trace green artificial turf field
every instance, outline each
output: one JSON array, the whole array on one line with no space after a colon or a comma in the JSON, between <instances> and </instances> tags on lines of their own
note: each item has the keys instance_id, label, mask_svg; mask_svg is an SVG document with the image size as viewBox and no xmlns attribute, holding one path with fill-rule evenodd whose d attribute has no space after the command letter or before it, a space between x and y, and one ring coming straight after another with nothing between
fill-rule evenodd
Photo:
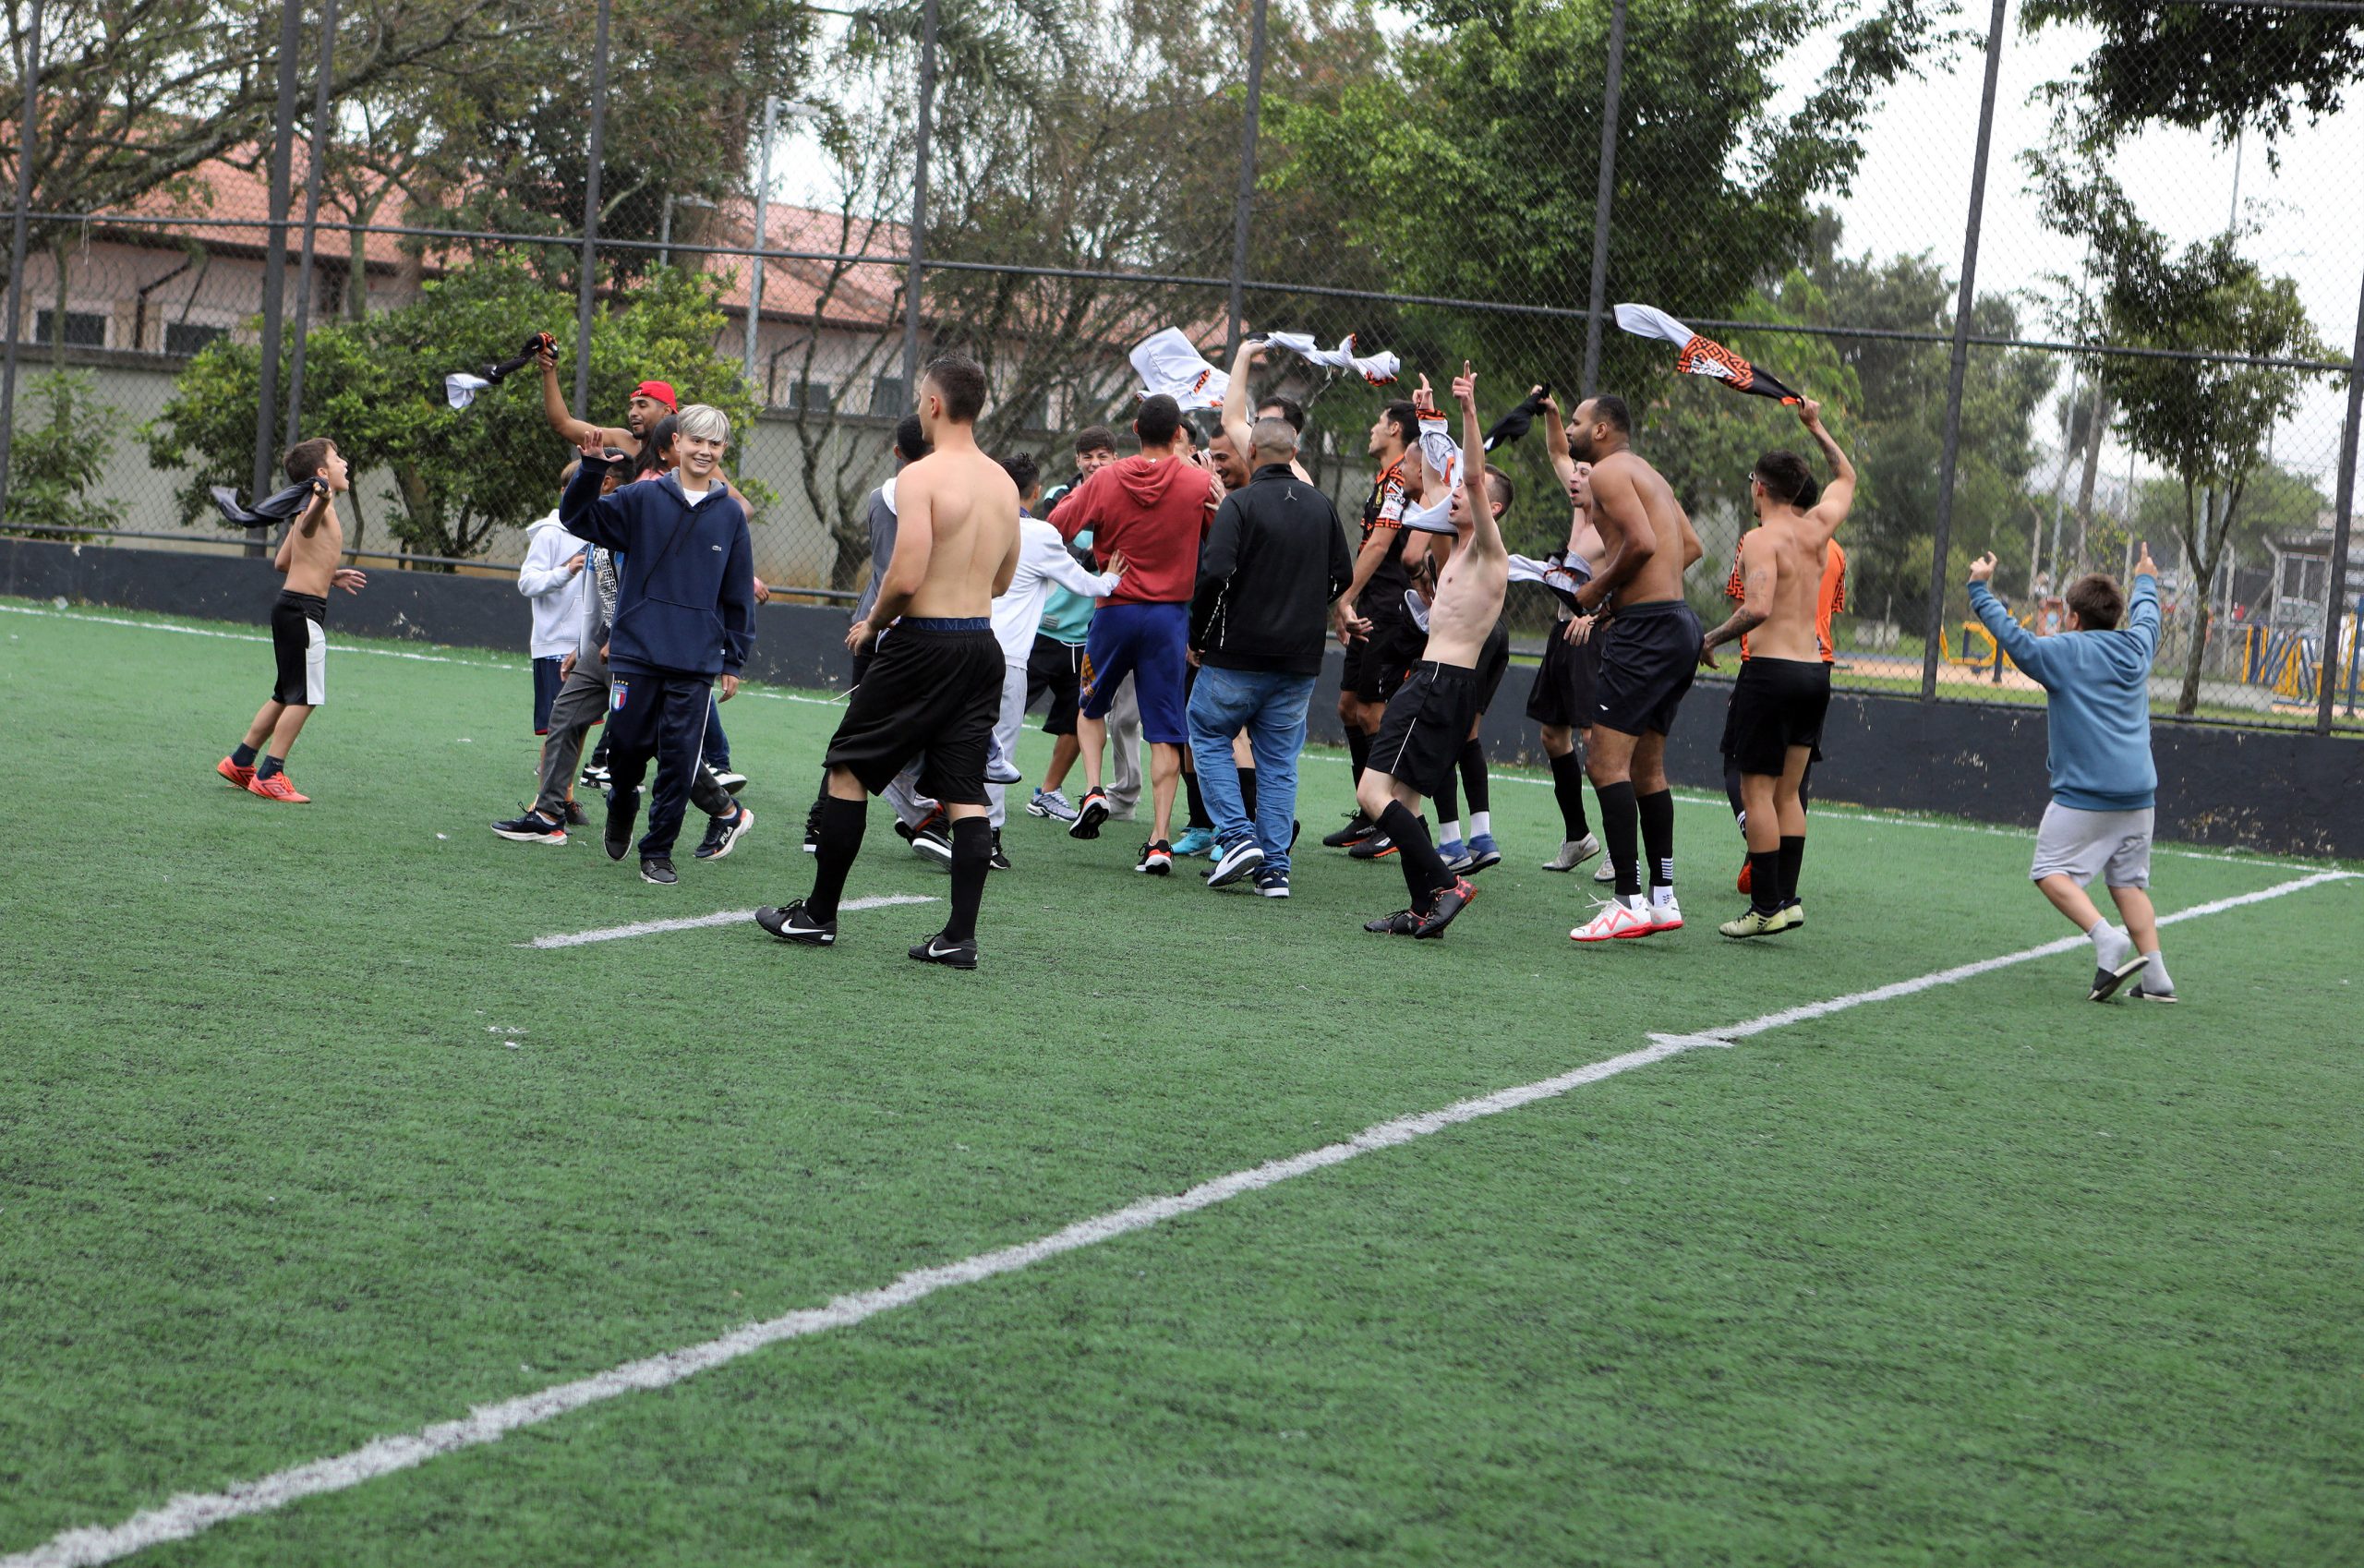
<instances>
[{"instance_id":1,"label":"green artificial turf field","mask_svg":"<svg viewBox=\"0 0 2364 1568\"><path fill-rule=\"evenodd\" d=\"M2357 1002L2364 881L2325 881L2176 924L2177 1008L2084 1002L2081 953L2062 953L1751 1031L1747 1020L2023 951L2068 927L2027 887L2025 835L1819 814L1805 868L1812 925L1747 945L1719 939L1738 841L1720 800L1687 800L1679 816L1688 931L1577 950L1565 931L1590 909L1588 880L1541 874L1558 835L1547 788L1500 772L1493 801L1508 860L1441 943L1374 937L1358 928L1403 901L1394 866L1309 849L1287 904L1130 870L1135 835L1116 824L1097 845L1015 817L987 895L983 969L956 974L910 964L941 906L849 912L835 951L788 950L738 923L537 948L532 940L746 908L803 890L797 844L832 708L754 688L724 711L760 823L730 859L643 885L596 848L596 831L560 850L497 839L485 826L529 796L533 745L522 659L474 652L334 655L327 706L294 754L290 776L315 803L282 807L231 790L211 773L269 686L270 656L247 629L0 601L0 690L11 720L15 863L0 883L0 1563L97 1561L171 1533L59 1534L279 1476L290 1502L211 1525L235 1497L166 1517L211 1526L137 1556L141 1563L1109 1564L2355 1562L2364 1537L2364 1163ZM1357 1130L1614 1059L1653 1040L1726 1032L1665 1057L366 1478L338 1467L282 1473L1352 1137ZM2228 855L2162 852L2154 887L2165 912L2281 887L2325 868ZM849 897L942 898L876 809ZM1309 755L1300 814L1319 832L1346 802L1343 766ZM1038 773L1047 742L1029 732L1020 761Z\"/></svg>"}]
</instances>

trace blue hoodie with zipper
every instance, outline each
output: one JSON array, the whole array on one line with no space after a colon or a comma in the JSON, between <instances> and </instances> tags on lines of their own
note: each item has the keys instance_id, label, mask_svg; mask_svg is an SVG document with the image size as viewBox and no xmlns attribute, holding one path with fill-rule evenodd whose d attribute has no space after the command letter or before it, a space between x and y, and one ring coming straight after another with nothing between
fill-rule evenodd
<instances>
[{"instance_id":1,"label":"blue hoodie with zipper","mask_svg":"<svg viewBox=\"0 0 2364 1568\"><path fill-rule=\"evenodd\" d=\"M675 474L628 484L605 498L598 493L609 462L586 458L560 501L560 523L568 532L619 554L621 577L610 635L610 668L621 672L666 671L705 677L740 673L752 648L754 602L751 541L744 507L718 482L694 499L683 491Z\"/></svg>"},{"instance_id":2,"label":"blue hoodie with zipper","mask_svg":"<svg viewBox=\"0 0 2364 1568\"><path fill-rule=\"evenodd\" d=\"M2157 777L2152 751L2149 681L2160 631L2157 586L2153 575L2137 575L2123 629L2068 632L2040 639L2015 621L1984 582L1970 585L1971 607L2013 662L2047 692L2047 760L2054 800L2065 806L2096 813L2137 810L2153 806Z\"/></svg>"}]
</instances>

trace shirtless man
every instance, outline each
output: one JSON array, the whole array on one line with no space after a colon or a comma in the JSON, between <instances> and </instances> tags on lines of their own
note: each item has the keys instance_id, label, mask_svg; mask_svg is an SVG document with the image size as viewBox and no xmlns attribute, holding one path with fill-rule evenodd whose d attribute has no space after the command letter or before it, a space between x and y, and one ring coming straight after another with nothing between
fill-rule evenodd
<instances>
[{"instance_id":1,"label":"shirtless man","mask_svg":"<svg viewBox=\"0 0 2364 1568\"><path fill-rule=\"evenodd\" d=\"M1251 447L1251 422L1247 383L1250 368L1263 357L1260 350L1263 339L1251 335L1243 322L1239 345L1235 355L1222 412L1223 431L1234 452L1244 460ZM1301 439L1306 420L1302 404L1294 399L1275 393L1254 404L1254 418L1276 417L1287 421ZM1290 467L1295 477L1309 485L1314 481L1298 459L1292 458ZM1245 479L1230 488L1243 488Z\"/></svg>"},{"instance_id":2,"label":"shirtless man","mask_svg":"<svg viewBox=\"0 0 2364 1568\"><path fill-rule=\"evenodd\" d=\"M546 345L536 356L542 373L542 391L545 416L554 432L577 449L595 444L637 457L645 435L666 415L678 413L678 399L670 384L661 380L643 380L628 399L624 428L599 427L573 416L560 389L555 349Z\"/></svg>"},{"instance_id":3,"label":"shirtless man","mask_svg":"<svg viewBox=\"0 0 2364 1568\"><path fill-rule=\"evenodd\" d=\"M1814 480L1802 458L1788 451L1770 451L1759 458L1750 476L1751 508L1760 524L1740 541L1743 602L1728 621L1704 636L1698 659L1715 669L1714 649L1746 634L1751 642L1731 700L1722 749L1740 767L1750 864L1751 906L1743 915L1719 927L1726 937L1743 938L1786 931L1804 923L1795 887L1805 843L1806 819L1800 788L1823 728L1829 700L1830 667L1822 659L1819 609L1827 548L1851 503L1857 477L1851 463L1821 424L1818 404L1809 399L1798 407L1801 423L1820 446L1833 475L1815 501Z\"/></svg>"},{"instance_id":4,"label":"shirtless man","mask_svg":"<svg viewBox=\"0 0 2364 1568\"><path fill-rule=\"evenodd\" d=\"M272 565L286 580L270 616L277 675L271 697L258 710L240 744L217 764L217 773L233 786L283 803L305 803L309 798L296 791L283 770L285 758L314 708L325 701L326 597L332 586L356 594L368 582L362 571L340 566L343 535L333 496L350 488L348 464L331 440L317 437L291 447L283 464L289 478L312 492L281 540Z\"/></svg>"},{"instance_id":5,"label":"shirtless man","mask_svg":"<svg viewBox=\"0 0 2364 1568\"><path fill-rule=\"evenodd\" d=\"M1508 555L1496 522L1475 392L1476 374L1466 362L1452 389L1463 413L1462 483L1454 489L1450 515L1455 537L1450 557L1439 573L1421 657L1388 703L1357 787L1357 805L1394 843L1409 896L1407 909L1366 923L1375 933L1437 938L1475 896L1475 885L1449 871L1413 807L1448 786L1477 711L1480 654L1502 612L1508 575Z\"/></svg>"},{"instance_id":6,"label":"shirtless man","mask_svg":"<svg viewBox=\"0 0 2364 1568\"><path fill-rule=\"evenodd\" d=\"M1630 450L1632 418L1622 398L1601 393L1578 405L1569 434L1572 458L1591 464L1592 516L1605 550L1595 575L1575 593L1580 615L1610 609L1602 646L1587 770L1596 790L1606 844L1617 876L1615 896L1594 919L1571 932L1572 940L1587 943L1679 929L1683 921L1672 890L1673 802L1662 764L1666 737L1695 674L1701 624L1683 597L1682 576L1705 551L1666 479ZM1644 896L1636 826L1648 857L1649 893Z\"/></svg>"},{"instance_id":7,"label":"shirtless man","mask_svg":"<svg viewBox=\"0 0 2364 1568\"><path fill-rule=\"evenodd\" d=\"M993 850L984 766L999 709L1007 660L991 625L992 601L1007 590L1020 561L1019 496L1007 472L977 446L973 428L987 392L985 372L973 359L951 353L930 362L918 387L918 413L931 454L903 468L896 481L898 531L892 556L872 610L846 635L849 650L879 645L825 755L827 794L819 817L813 890L804 899L756 911L756 923L782 941L822 947L835 945L838 900L864 832L867 793L879 793L915 758L923 758L918 788L939 802L951 824L950 912L944 929L908 949L911 959L972 971L978 962L975 924Z\"/></svg>"},{"instance_id":8,"label":"shirtless man","mask_svg":"<svg viewBox=\"0 0 2364 1568\"><path fill-rule=\"evenodd\" d=\"M1556 802L1562 816L1563 837L1555 857L1542 863L1544 870L1569 873L1602 853L1600 842L1592 833L1585 807L1584 744L1588 749L1596 703L1600 645L1563 603L1559 608L1526 702L1526 715L1538 725L1540 739L1550 763ZM1570 450L1569 430L1551 398L1539 399L1549 458L1572 506L1571 525L1560 559L1589 573L1606 554L1600 534L1591 520L1590 463L1576 462Z\"/></svg>"}]
</instances>

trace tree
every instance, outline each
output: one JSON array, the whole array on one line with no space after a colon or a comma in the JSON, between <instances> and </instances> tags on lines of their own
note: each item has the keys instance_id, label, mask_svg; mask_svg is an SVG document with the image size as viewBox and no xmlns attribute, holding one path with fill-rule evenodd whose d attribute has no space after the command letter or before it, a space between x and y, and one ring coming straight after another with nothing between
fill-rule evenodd
<instances>
[{"instance_id":1,"label":"tree","mask_svg":"<svg viewBox=\"0 0 2364 1568\"><path fill-rule=\"evenodd\" d=\"M513 354L526 333L544 324L559 338L561 360L572 359L573 300L541 284L521 262L485 261L429 283L417 302L366 320L317 326L308 339L302 429L334 439L356 470L352 506L361 514L366 494L388 489L396 502L388 528L413 553L464 559L478 554L498 529L522 525L554 504L559 471L573 456L545 424L537 380L530 372L479 393L470 408L452 411L442 394L444 374ZM723 324L718 279L667 269L645 282L621 309L596 318L591 356L593 408L620 410L633 384L652 375L671 380L683 405L703 401L723 409L740 432L751 427L755 406L734 365L717 357L712 346ZM259 356L255 345L218 339L185 368L162 414L142 430L155 466L194 468L179 500L185 525L209 514L208 486L244 483L251 459ZM758 512L771 495L761 484L742 483Z\"/></svg>"},{"instance_id":2,"label":"tree","mask_svg":"<svg viewBox=\"0 0 2364 1568\"><path fill-rule=\"evenodd\" d=\"M125 424L119 410L96 399L94 380L86 373L57 369L30 379L30 401L46 406L48 416L42 426L18 428L11 444L6 525L68 529L83 536L122 526L127 510L124 503L90 493L103 478L116 437Z\"/></svg>"},{"instance_id":3,"label":"tree","mask_svg":"<svg viewBox=\"0 0 2364 1568\"><path fill-rule=\"evenodd\" d=\"M2237 230L2177 249L2136 214L2123 189L2105 175L2075 172L2057 159L2037 161L2046 223L2090 239L2100 283L2085 329L2093 342L2228 356L2199 359L2098 355L2096 373L2118 408L2118 431L2134 449L2172 473L2183 490L2177 534L2190 574L2195 620L2177 713L2195 711L2209 623L2210 587L2275 426L2294 409L2312 372L2253 360L2320 359L2324 354L2291 278L2271 277L2237 251ZM2203 508L2203 490L2219 499Z\"/></svg>"},{"instance_id":4,"label":"tree","mask_svg":"<svg viewBox=\"0 0 2364 1568\"><path fill-rule=\"evenodd\" d=\"M2105 143L2153 121L2211 132L2224 144L2246 130L2258 132L2272 146L2302 113L2310 122L2339 111L2346 90L2364 71L2364 12L2286 10L2262 6L2164 4L2157 0L2030 0L2021 12L2022 26L2032 33L2048 27L2084 26L2099 31L2102 41L2053 91L2056 102L2080 103L2090 134Z\"/></svg>"}]
</instances>

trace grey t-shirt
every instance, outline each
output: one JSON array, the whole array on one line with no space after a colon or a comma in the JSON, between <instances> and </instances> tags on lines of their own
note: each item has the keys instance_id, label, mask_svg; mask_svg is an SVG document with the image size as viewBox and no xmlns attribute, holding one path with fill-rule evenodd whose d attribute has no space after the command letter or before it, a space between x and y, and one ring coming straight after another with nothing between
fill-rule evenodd
<instances>
[{"instance_id":1,"label":"grey t-shirt","mask_svg":"<svg viewBox=\"0 0 2364 1568\"><path fill-rule=\"evenodd\" d=\"M871 545L872 573L852 612L852 621L859 621L866 618L875 604L885 574L894 551L898 526L898 516L892 498L894 481L890 479L868 497L866 517Z\"/></svg>"}]
</instances>

